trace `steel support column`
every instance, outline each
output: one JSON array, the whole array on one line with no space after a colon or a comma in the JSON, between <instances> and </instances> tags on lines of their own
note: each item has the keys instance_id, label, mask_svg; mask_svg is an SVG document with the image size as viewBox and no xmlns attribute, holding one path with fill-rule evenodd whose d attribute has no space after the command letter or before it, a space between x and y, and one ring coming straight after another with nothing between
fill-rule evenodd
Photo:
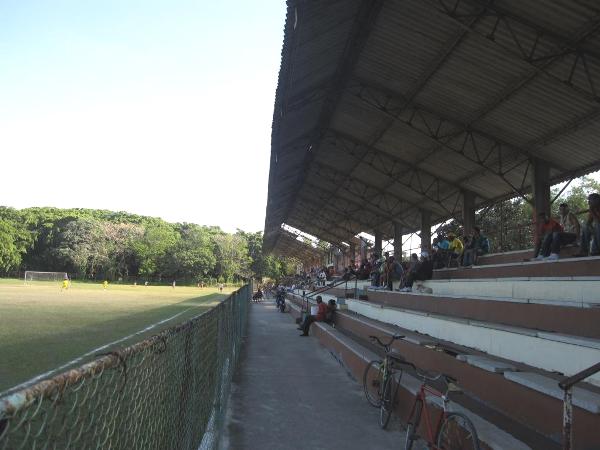
<instances>
[{"instance_id":1,"label":"steel support column","mask_svg":"<svg viewBox=\"0 0 600 450\"><path fill-rule=\"evenodd\" d=\"M473 232L473 228L475 225L475 194L470 191L462 191L463 207L462 214L464 233L465 235L469 235Z\"/></svg>"},{"instance_id":2,"label":"steel support column","mask_svg":"<svg viewBox=\"0 0 600 450\"><path fill-rule=\"evenodd\" d=\"M402 260L402 247L403 225L398 222L394 222L394 255L397 260Z\"/></svg>"},{"instance_id":3,"label":"steel support column","mask_svg":"<svg viewBox=\"0 0 600 450\"><path fill-rule=\"evenodd\" d=\"M375 237L374 235L375 240L374 247L374 252L378 254L379 255L381 255L382 251L382 233L379 231L375 231Z\"/></svg>"},{"instance_id":4,"label":"steel support column","mask_svg":"<svg viewBox=\"0 0 600 450\"><path fill-rule=\"evenodd\" d=\"M431 249L431 213L425 210L421 210L421 232L420 236L421 238L421 250L425 250L430 251Z\"/></svg>"},{"instance_id":5,"label":"steel support column","mask_svg":"<svg viewBox=\"0 0 600 450\"><path fill-rule=\"evenodd\" d=\"M533 167L531 184L533 188L534 204L534 221L537 221L537 215L543 212L549 215L550 211L550 168L547 162L536 159L532 159L532 165Z\"/></svg>"}]
</instances>

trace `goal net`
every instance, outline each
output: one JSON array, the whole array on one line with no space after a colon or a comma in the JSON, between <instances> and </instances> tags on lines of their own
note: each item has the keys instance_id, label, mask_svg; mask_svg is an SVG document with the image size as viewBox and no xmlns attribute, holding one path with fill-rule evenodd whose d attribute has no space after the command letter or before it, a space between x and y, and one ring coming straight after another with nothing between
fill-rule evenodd
<instances>
[{"instance_id":1,"label":"goal net","mask_svg":"<svg viewBox=\"0 0 600 450\"><path fill-rule=\"evenodd\" d=\"M25 283L36 281L63 281L67 276L67 272L53 272L31 271L26 271L25 274L25 280L24 278Z\"/></svg>"}]
</instances>

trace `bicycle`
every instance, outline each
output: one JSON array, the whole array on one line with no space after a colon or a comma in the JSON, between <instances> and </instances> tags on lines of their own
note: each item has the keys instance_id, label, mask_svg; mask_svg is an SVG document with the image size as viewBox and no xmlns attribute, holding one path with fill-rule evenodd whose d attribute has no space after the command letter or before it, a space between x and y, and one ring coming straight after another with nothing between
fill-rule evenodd
<instances>
[{"instance_id":1,"label":"bicycle","mask_svg":"<svg viewBox=\"0 0 600 450\"><path fill-rule=\"evenodd\" d=\"M377 336L368 336L371 340L377 343L385 349L385 356L383 360L373 360L367 366L363 374L363 388L368 402L373 406L380 409L379 423L382 429L386 428L389 422L393 408L393 403L395 399L399 384L394 382L394 374L399 370L395 370L394 363L407 363L399 354L394 354L390 347L395 340L403 339L405 336L398 335L394 335L387 344L383 343ZM377 394L372 393L373 388Z\"/></svg>"},{"instance_id":2,"label":"bicycle","mask_svg":"<svg viewBox=\"0 0 600 450\"><path fill-rule=\"evenodd\" d=\"M456 384L456 379L444 374L432 376L420 371L411 363L406 363L415 369L416 373L423 380L412 407L407 424L405 450L411 450L414 442L417 438L416 431L418 429L423 412L425 412L425 423L427 434L426 438L429 449L436 450L469 449L480 450L479 441L475 427L467 416L458 412L448 412L449 392L461 392L460 388ZM433 433L432 426L426 400L428 394L442 398L443 407L436 424L435 433ZM426 381L438 381L442 377L446 384L446 391L442 393L427 384Z\"/></svg>"}]
</instances>

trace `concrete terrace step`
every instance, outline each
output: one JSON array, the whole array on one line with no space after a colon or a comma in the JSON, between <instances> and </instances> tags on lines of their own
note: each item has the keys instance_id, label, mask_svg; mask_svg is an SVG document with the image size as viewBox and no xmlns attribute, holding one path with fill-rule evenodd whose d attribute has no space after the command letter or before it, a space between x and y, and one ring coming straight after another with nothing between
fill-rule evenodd
<instances>
[{"instance_id":1,"label":"concrete terrace step","mask_svg":"<svg viewBox=\"0 0 600 450\"><path fill-rule=\"evenodd\" d=\"M487 297L471 298L416 293L404 293L385 291L369 291L368 301L385 306L465 319L496 323L566 334L600 339L600 308L585 308L568 306L542 302L519 302L508 299Z\"/></svg>"},{"instance_id":2,"label":"concrete terrace step","mask_svg":"<svg viewBox=\"0 0 600 450\"><path fill-rule=\"evenodd\" d=\"M471 347L491 355L522 363L548 371L555 371L570 376L600 361L600 339L581 338L555 333L546 333L531 329L451 317L389 307L352 299L348 299L348 309L363 316L411 330L463 346ZM600 386L600 373L586 379L589 382Z\"/></svg>"},{"instance_id":3,"label":"concrete terrace step","mask_svg":"<svg viewBox=\"0 0 600 450\"><path fill-rule=\"evenodd\" d=\"M514 372L508 371L504 373L504 377L512 381L523 385L542 393L561 400L563 399L564 393L555 379L537 373L525 372ZM594 414L600 414L600 394L594 393L576 386L572 389L573 397L573 404Z\"/></svg>"},{"instance_id":4,"label":"concrete terrace step","mask_svg":"<svg viewBox=\"0 0 600 450\"><path fill-rule=\"evenodd\" d=\"M473 348L466 347L428 336L350 312L340 312L336 317L336 329L349 334L356 340L367 342L369 335L388 336L395 334L404 334L406 338L393 344L394 350L400 352L406 359L427 370L446 373L458 379L461 386L471 392L490 408L514 419L518 423L504 429L509 430L525 442L529 442L533 448L548 449L557 448L562 424L562 401L539 390L510 381L502 375L514 366L518 370L530 373L537 372L554 381L557 385L561 377L549 372L541 371L524 364L485 354ZM600 425L600 416L580 407L575 407L573 411L576 440L575 448L600 448L600 438L595 431ZM542 444L535 442L536 431L540 432L554 442ZM600 390L584 383L585 391L600 394ZM466 356L469 356L470 363L466 362Z\"/></svg>"},{"instance_id":5,"label":"concrete terrace step","mask_svg":"<svg viewBox=\"0 0 600 450\"><path fill-rule=\"evenodd\" d=\"M504 252L492 253L479 257L477 263L479 265L498 264L520 262L527 258L532 258L534 251L533 247L528 249ZM567 258L572 257L579 252L580 248L576 245L571 245L561 248L560 254L561 258Z\"/></svg>"},{"instance_id":6,"label":"concrete terrace step","mask_svg":"<svg viewBox=\"0 0 600 450\"><path fill-rule=\"evenodd\" d=\"M467 279L429 280L423 284L432 289L434 295L453 296L464 298L488 298L499 300L533 303L553 304L565 306L582 307L592 307L600 305L600 276L593 277L543 277L495 278L489 279L485 278Z\"/></svg>"},{"instance_id":7,"label":"concrete terrace step","mask_svg":"<svg viewBox=\"0 0 600 450\"><path fill-rule=\"evenodd\" d=\"M567 277L600 276L600 256L595 256L591 257L562 259L554 261L538 261L516 262L500 264L478 265L470 267L439 269L433 271L433 279L460 279L521 277Z\"/></svg>"},{"instance_id":8,"label":"concrete terrace step","mask_svg":"<svg viewBox=\"0 0 600 450\"><path fill-rule=\"evenodd\" d=\"M311 331L325 347L329 348L339 362L348 370L360 384L364 369L371 360L380 359L378 355L337 330L317 322ZM453 412L460 412L468 416L474 424L477 430L479 439L490 448L496 450L525 450L531 448L498 426L456 402L451 401L448 408ZM420 387L421 381L409 373L404 373L401 378L395 379L400 382L399 402L401 410L397 411L402 419L406 421L412 399ZM439 409L440 405L439 399L429 396L428 401L431 407Z\"/></svg>"}]
</instances>

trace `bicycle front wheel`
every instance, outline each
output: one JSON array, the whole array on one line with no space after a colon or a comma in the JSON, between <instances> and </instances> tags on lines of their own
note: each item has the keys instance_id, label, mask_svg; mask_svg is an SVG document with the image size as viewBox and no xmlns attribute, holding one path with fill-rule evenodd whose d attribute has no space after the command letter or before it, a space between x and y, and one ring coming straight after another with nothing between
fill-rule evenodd
<instances>
[{"instance_id":1,"label":"bicycle front wheel","mask_svg":"<svg viewBox=\"0 0 600 450\"><path fill-rule=\"evenodd\" d=\"M414 442L417 438L416 430L418 429L420 422L421 415L422 411L422 401L418 398L417 398L413 407L412 413L408 420L407 425L406 433L405 450L411 450L413 446Z\"/></svg>"},{"instance_id":2,"label":"bicycle front wheel","mask_svg":"<svg viewBox=\"0 0 600 450\"><path fill-rule=\"evenodd\" d=\"M391 417L396 391L396 384L394 380L393 374L389 374L386 378L384 382L381 399L380 412L380 418L379 422L382 429L385 429L387 426Z\"/></svg>"},{"instance_id":3,"label":"bicycle front wheel","mask_svg":"<svg viewBox=\"0 0 600 450\"><path fill-rule=\"evenodd\" d=\"M383 362L380 360L373 360L366 366L363 376L363 386L365 395L368 402L374 407L379 408L381 404L381 400L383 385Z\"/></svg>"},{"instance_id":4,"label":"bicycle front wheel","mask_svg":"<svg viewBox=\"0 0 600 450\"><path fill-rule=\"evenodd\" d=\"M449 413L443 421L438 434L437 444L438 450L480 450L479 441L474 425L468 417L461 413Z\"/></svg>"}]
</instances>

